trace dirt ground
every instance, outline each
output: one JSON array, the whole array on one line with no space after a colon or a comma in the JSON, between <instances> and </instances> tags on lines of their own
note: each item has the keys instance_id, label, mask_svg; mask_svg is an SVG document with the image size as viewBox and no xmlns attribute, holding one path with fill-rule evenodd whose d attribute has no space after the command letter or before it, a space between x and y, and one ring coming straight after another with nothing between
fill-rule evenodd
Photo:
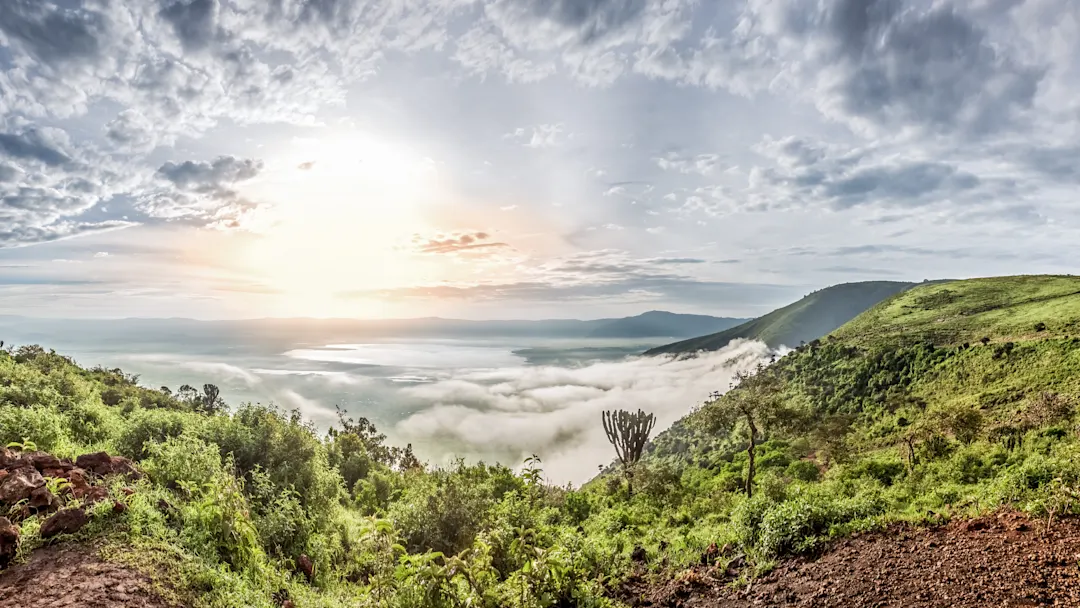
<instances>
[{"instance_id":1,"label":"dirt ground","mask_svg":"<svg viewBox=\"0 0 1080 608\"><path fill-rule=\"evenodd\" d=\"M175 608L153 593L149 578L127 567L102 560L97 549L89 545L65 545L47 547L35 551L26 563L13 566L0 573L0 608Z\"/></svg>"},{"instance_id":2,"label":"dirt ground","mask_svg":"<svg viewBox=\"0 0 1080 608\"><path fill-rule=\"evenodd\" d=\"M1057 520L1047 534L1045 521L1033 521L1018 513L1004 513L932 528L895 527L883 533L867 534L835 543L820 556L784 561L774 571L745 588L733 589L731 573L700 567L662 585L650 584L640 577L630 581L619 597L631 606L744 608L764 606L787 606L801 608L944 608L1046 606L1080 606L1080 519Z\"/></svg>"}]
</instances>

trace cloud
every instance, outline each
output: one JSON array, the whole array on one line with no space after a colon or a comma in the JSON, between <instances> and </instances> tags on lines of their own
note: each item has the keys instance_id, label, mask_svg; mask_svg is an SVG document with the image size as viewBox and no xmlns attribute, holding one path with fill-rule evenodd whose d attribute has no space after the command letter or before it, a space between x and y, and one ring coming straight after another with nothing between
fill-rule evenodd
<instances>
[{"instance_id":1,"label":"cloud","mask_svg":"<svg viewBox=\"0 0 1080 608\"><path fill-rule=\"evenodd\" d=\"M736 371L751 369L774 354L763 343L739 341L721 350L689 359L637 358L611 363L599 363L577 368L541 367L503 368L484 371L457 371L448 379L402 390L403 399L417 412L396 425L395 435L413 443L424 457L441 463L456 455L516 464L534 452L543 458L545 473L556 483L581 483L595 475L596 467L612 462L614 454L602 430L600 411L612 409L644 410L657 416L655 435L707 398L711 391L726 391Z\"/></svg>"},{"instance_id":2,"label":"cloud","mask_svg":"<svg viewBox=\"0 0 1080 608\"><path fill-rule=\"evenodd\" d=\"M247 159L240 159L230 156L221 156L210 162L185 161L181 163L167 162L159 168L158 175L171 182L180 189L191 192L204 193L216 192L240 182L254 178L262 169L262 161Z\"/></svg>"},{"instance_id":3,"label":"cloud","mask_svg":"<svg viewBox=\"0 0 1080 608\"><path fill-rule=\"evenodd\" d=\"M529 148L547 148L559 146L574 135L565 133L563 124L541 124L530 127L519 127L503 137L516 141Z\"/></svg>"},{"instance_id":4,"label":"cloud","mask_svg":"<svg viewBox=\"0 0 1080 608\"><path fill-rule=\"evenodd\" d=\"M439 299L459 299L475 303L520 301L554 303L599 301L643 304L652 306L661 301L675 301L700 304L714 304L719 301L729 306L765 307L783 301L802 290L802 286L718 281L672 272L677 266L700 266L692 262L674 263L661 259L639 259L616 250L601 250L576 254L539 263L515 265L512 280L471 283L449 283L410 286L392 289L343 293L338 295L345 298L361 298L376 297L390 300Z\"/></svg>"},{"instance_id":5,"label":"cloud","mask_svg":"<svg viewBox=\"0 0 1080 608\"><path fill-rule=\"evenodd\" d=\"M648 66L652 73L745 94L769 88L807 97L824 114L858 129L888 136L897 129L912 129L927 133L958 136L971 139L1026 126L1045 67L1029 61L1012 46L995 43L988 30L954 4L908 2L900 0L839 0L835 2L786 3L769 0L748 0L735 28L725 34L715 33L691 54L654 62Z\"/></svg>"},{"instance_id":6,"label":"cloud","mask_svg":"<svg viewBox=\"0 0 1080 608\"><path fill-rule=\"evenodd\" d=\"M654 258L654 259L647 260L652 263L665 265L669 264L673 265L688 264L702 264L706 263L706 260L695 258Z\"/></svg>"},{"instance_id":7,"label":"cloud","mask_svg":"<svg viewBox=\"0 0 1080 608\"><path fill-rule=\"evenodd\" d=\"M12 159L36 161L50 167L59 167L71 161L70 157L59 149L53 142L49 141L48 134L64 133L57 130L40 131L36 129L30 129L19 133L0 133L0 151Z\"/></svg>"},{"instance_id":8,"label":"cloud","mask_svg":"<svg viewBox=\"0 0 1080 608\"><path fill-rule=\"evenodd\" d=\"M490 242L490 235L484 232L467 232L446 235L442 234L431 237L427 237L417 234L413 236L412 245L417 252L428 254L450 254L464 252L475 252L482 250L509 248L508 244L500 242Z\"/></svg>"},{"instance_id":9,"label":"cloud","mask_svg":"<svg viewBox=\"0 0 1080 608\"><path fill-rule=\"evenodd\" d=\"M42 62L51 65L62 64L101 57L102 52L101 40L109 33L109 23L102 13L95 11L61 9L55 5L37 0L10 0L0 18L0 30L3 34L5 44L18 48Z\"/></svg>"},{"instance_id":10,"label":"cloud","mask_svg":"<svg viewBox=\"0 0 1080 608\"><path fill-rule=\"evenodd\" d=\"M186 161L179 163L169 161L160 166L155 175L159 185L149 189L140 195L137 202L137 207L151 217L175 220L179 219L192 220L207 226L219 228L240 228L244 218L258 208L257 204L241 198L235 190L236 184L253 179L262 171L263 163L259 160L238 158L231 156L221 156L211 161Z\"/></svg>"},{"instance_id":11,"label":"cloud","mask_svg":"<svg viewBox=\"0 0 1080 608\"><path fill-rule=\"evenodd\" d=\"M696 174L704 176L710 175L716 170L720 163L720 156L716 154L701 154L693 156L685 156L675 152L670 152L662 156L652 159L662 170L686 174Z\"/></svg>"},{"instance_id":12,"label":"cloud","mask_svg":"<svg viewBox=\"0 0 1080 608\"><path fill-rule=\"evenodd\" d=\"M767 139L754 149L773 162L775 166L755 167L749 175L750 185L756 191L739 201L739 196L729 191L718 192L750 209L768 209L817 205L839 210L868 205L882 207L912 208L934 205L952 205L954 211L958 208L1000 198L1014 189L1015 179L990 175L980 176L965 169L959 164L886 147L845 147L792 137L778 140Z\"/></svg>"},{"instance_id":13,"label":"cloud","mask_svg":"<svg viewBox=\"0 0 1080 608\"><path fill-rule=\"evenodd\" d=\"M77 219L81 214L131 188L137 182L137 176L126 172L110 158L102 155L91 146L73 144L65 131L54 127L41 127L0 133L0 247L18 246L57 240L134 225L127 220L103 218Z\"/></svg>"},{"instance_id":14,"label":"cloud","mask_svg":"<svg viewBox=\"0 0 1080 608\"><path fill-rule=\"evenodd\" d=\"M166 0L159 13L162 18L170 24L176 37L180 40L185 50L190 51L198 51L208 46L217 32L218 0Z\"/></svg>"}]
</instances>

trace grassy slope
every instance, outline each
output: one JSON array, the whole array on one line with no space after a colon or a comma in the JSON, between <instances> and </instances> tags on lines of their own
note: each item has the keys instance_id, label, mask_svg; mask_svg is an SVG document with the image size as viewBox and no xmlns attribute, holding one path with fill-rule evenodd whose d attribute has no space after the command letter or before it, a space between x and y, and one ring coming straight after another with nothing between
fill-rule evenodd
<instances>
[{"instance_id":1,"label":"grassy slope","mask_svg":"<svg viewBox=\"0 0 1080 608\"><path fill-rule=\"evenodd\" d=\"M703 350L718 350L738 338L761 340L773 347L783 345L796 346L801 342L814 340L836 329L860 313L884 299L913 286L909 283L879 281L841 284L817 291L789 305L761 317L721 332L674 343L649 350L646 355L695 352Z\"/></svg>"},{"instance_id":2,"label":"grassy slope","mask_svg":"<svg viewBox=\"0 0 1080 608\"><path fill-rule=\"evenodd\" d=\"M922 285L897 294L858 316L827 336L819 348L802 347L780 361L775 367L786 375L789 398L807 400L828 413L844 411L872 419L879 415L877 400L918 399L930 410L958 405L980 407L989 420L1006 420L1017 413L1032 395L1048 390L1080 398L1080 388L1073 380L1080 375L1080 277L1042 275L986 278ZM700 458L717 447L717 438L704 437L686 418L655 438L652 449L655 455L685 459ZM882 360L901 352L912 360L927 342L939 359L930 364L904 361L901 388L896 387ZM1014 347L1003 356L1003 346L1012 340ZM978 340L984 336L992 340L985 348ZM1039 322L1047 326L1042 332L1034 329Z\"/></svg>"},{"instance_id":3,"label":"grassy slope","mask_svg":"<svg viewBox=\"0 0 1080 608\"><path fill-rule=\"evenodd\" d=\"M902 293L883 302L835 332L836 338L852 344L869 345L885 342L910 343L917 340L927 339L939 344L957 344L976 341L985 336L995 340L1025 340L1080 334L1080 276L1014 276L981 279L928 285ZM1035 331L1035 325L1041 322L1048 326L1042 331Z\"/></svg>"},{"instance_id":4,"label":"grassy slope","mask_svg":"<svg viewBox=\"0 0 1080 608\"><path fill-rule=\"evenodd\" d=\"M981 512L1007 505L1045 516L1048 510L1071 509L1067 497L1080 490L1080 384L1080 338L1075 330L1080 320L1080 278L1046 276L989 278L921 286L869 310L818 343L795 350L766 371L782 376L786 402L800 406L810 424L793 433L765 430L758 448L758 493L752 501L734 497L746 471L745 432L738 423L731 433L706 433L700 423L712 407L709 403L654 439L645 458L649 468L679 471L684 484L731 505L726 515L700 515L702 522L715 522L716 530L766 566L777 556L804 551L829 538L899 520L918 521ZM1049 394L1068 406L1060 411L1040 416L1039 404ZM915 466L907 462L905 437L914 437ZM1007 443L1000 432L1015 429L1019 443ZM971 338L989 336L986 346Z\"/></svg>"}]
</instances>

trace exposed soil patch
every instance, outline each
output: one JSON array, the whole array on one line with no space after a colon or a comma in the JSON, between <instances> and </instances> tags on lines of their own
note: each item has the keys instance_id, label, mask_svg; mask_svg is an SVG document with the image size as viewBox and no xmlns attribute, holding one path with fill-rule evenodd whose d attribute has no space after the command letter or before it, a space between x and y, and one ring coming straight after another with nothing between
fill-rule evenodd
<instances>
[{"instance_id":1,"label":"exposed soil patch","mask_svg":"<svg viewBox=\"0 0 1080 608\"><path fill-rule=\"evenodd\" d=\"M782 563L770 574L741 589L731 589L731 574L712 568L698 567L663 585L650 585L640 578L630 580L619 597L632 606L747 608L753 606L787 606L803 608L897 608L1061 606L1080 606L1080 519L1057 520L1047 534L1044 521L1033 521L1018 513L1004 513L933 528L894 527L884 533L869 534L837 542L819 557L794 559Z\"/></svg>"},{"instance_id":2,"label":"exposed soil patch","mask_svg":"<svg viewBox=\"0 0 1080 608\"><path fill-rule=\"evenodd\" d=\"M41 549L32 553L27 563L13 566L0 573L0 608L176 608L163 600L154 592L149 577L125 566L104 561L95 547L87 545L58 545Z\"/></svg>"}]
</instances>

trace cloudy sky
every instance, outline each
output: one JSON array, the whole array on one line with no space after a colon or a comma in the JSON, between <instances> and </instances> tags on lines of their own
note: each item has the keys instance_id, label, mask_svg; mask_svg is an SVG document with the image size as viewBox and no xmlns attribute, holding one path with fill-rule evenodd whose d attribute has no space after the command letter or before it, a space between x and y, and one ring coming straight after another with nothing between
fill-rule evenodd
<instances>
[{"instance_id":1,"label":"cloudy sky","mask_svg":"<svg viewBox=\"0 0 1080 608\"><path fill-rule=\"evenodd\" d=\"M1074 0L745 0L4 0L0 27L0 312L46 316L323 316L596 317L655 309L749 316L826 285L856 280L929 278L1072 271L1080 228L1080 12Z\"/></svg>"}]
</instances>

